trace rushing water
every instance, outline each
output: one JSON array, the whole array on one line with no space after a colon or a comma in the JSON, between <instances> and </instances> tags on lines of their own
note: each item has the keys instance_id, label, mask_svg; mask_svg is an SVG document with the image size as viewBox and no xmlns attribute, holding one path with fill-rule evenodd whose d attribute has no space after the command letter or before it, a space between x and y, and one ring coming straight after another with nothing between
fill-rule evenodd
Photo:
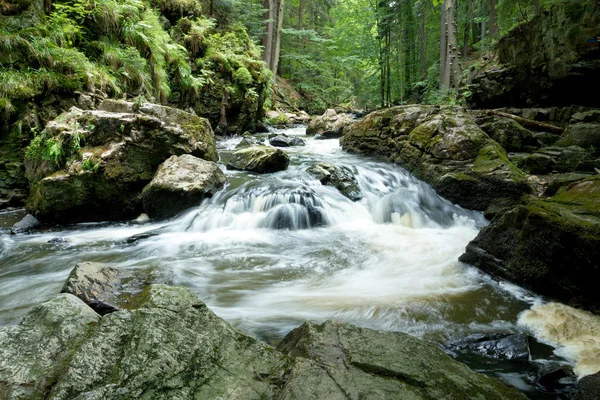
<instances>
[{"instance_id":1,"label":"rushing water","mask_svg":"<svg viewBox=\"0 0 600 400\"><path fill-rule=\"evenodd\" d=\"M318 321L334 319L372 328L403 331L438 342L476 332L516 332L519 313L530 308L535 299L514 286L498 283L456 260L486 222L481 214L462 209L437 196L432 189L397 166L350 155L341 150L337 140L308 140L307 146L288 149L292 160L288 171L265 175L226 171L230 184L213 198L173 220L160 223L83 224L35 234L0 237L0 325L16 324L30 308L57 293L74 265L81 261L107 262L118 266L132 277L124 290L135 292L149 281L189 286L219 315L246 332L274 342L305 320ZM364 199L354 204L332 187L324 186L304 172L316 160L351 167L356 173ZM525 390L531 390L524 381L524 374L494 365L478 368L503 377ZM226 161L240 138L233 138L219 143L222 161ZM129 244L126 239L145 231L155 231L156 235ZM5 226L16 217L5 214L0 219ZM298 127L286 133L303 135L304 130Z\"/></svg>"}]
</instances>

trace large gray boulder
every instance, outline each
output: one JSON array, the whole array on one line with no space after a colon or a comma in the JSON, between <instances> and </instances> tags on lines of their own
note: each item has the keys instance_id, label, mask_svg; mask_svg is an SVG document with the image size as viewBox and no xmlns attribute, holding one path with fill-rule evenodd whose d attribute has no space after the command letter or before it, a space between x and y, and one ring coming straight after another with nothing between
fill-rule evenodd
<instances>
[{"instance_id":1,"label":"large gray boulder","mask_svg":"<svg viewBox=\"0 0 600 400\"><path fill-rule=\"evenodd\" d=\"M34 308L19 325L0 329L0 399L22 399L41 398L61 377L70 358L99 320L100 316L79 299L69 294L61 294L55 298Z\"/></svg>"},{"instance_id":2,"label":"large gray boulder","mask_svg":"<svg viewBox=\"0 0 600 400\"><path fill-rule=\"evenodd\" d=\"M28 214L12 226L11 231L12 234L25 233L30 232L34 230L40 226L40 222L34 217L30 214Z\"/></svg>"},{"instance_id":3,"label":"large gray boulder","mask_svg":"<svg viewBox=\"0 0 600 400\"><path fill-rule=\"evenodd\" d=\"M289 162L289 158L286 153L279 149L266 146L251 146L236 150L227 164L227 168L231 170L242 170L260 173L271 173L287 169Z\"/></svg>"},{"instance_id":4,"label":"large gray boulder","mask_svg":"<svg viewBox=\"0 0 600 400\"><path fill-rule=\"evenodd\" d=\"M307 322L287 335L277 348L296 358L297 364L284 388L282 398L287 399L376 399L525 399L525 397L496 379L475 373L464 365L454 360L438 348L404 333L377 331L328 321L320 325ZM311 359L315 363L308 363L306 359Z\"/></svg>"},{"instance_id":5,"label":"large gray boulder","mask_svg":"<svg viewBox=\"0 0 600 400\"><path fill-rule=\"evenodd\" d=\"M129 309L108 314L101 318L75 296L64 294L34 309L19 326L0 329L0 399L46 398L52 400L115 399L257 399L399 399L461 399L469 398L524 399L522 395L495 379L478 374L452 359L436 347L403 333L380 332L348 325L329 322L322 325L305 324L287 336L277 350L258 340L244 334L214 314L189 289L159 285L151 285L130 301Z\"/></svg>"},{"instance_id":6,"label":"large gray boulder","mask_svg":"<svg viewBox=\"0 0 600 400\"><path fill-rule=\"evenodd\" d=\"M152 181L143 189L142 196L145 212L152 218L170 218L191 207L199 205L204 198L210 197L223 188L228 179L215 162L202 160L191 155L172 156L159 167Z\"/></svg>"},{"instance_id":7,"label":"large gray boulder","mask_svg":"<svg viewBox=\"0 0 600 400\"><path fill-rule=\"evenodd\" d=\"M322 139L338 138L342 136L344 128L352 124L353 122L353 117L349 114L338 114L334 109L328 109L323 115L319 116L313 117L308 125L306 133L309 135L320 135Z\"/></svg>"},{"instance_id":8,"label":"large gray boulder","mask_svg":"<svg viewBox=\"0 0 600 400\"><path fill-rule=\"evenodd\" d=\"M79 298L100 315L105 315L112 312L118 311L116 293L119 289L120 281L118 270L117 268L106 264L93 262L83 262L78 264L71 272L61 292L70 294Z\"/></svg>"},{"instance_id":9,"label":"large gray boulder","mask_svg":"<svg viewBox=\"0 0 600 400\"><path fill-rule=\"evenodd\" d=\"M158 166L173 155L191 154L197 157L213 161L217 159L214 134L207 120L177 109L156 105L145 105L139 108L130 103L115 101L104 101L99 110L85 111L75 107L49 123L43 133L30 144L26 161L26 173L32 184L27 207L41 221L62 222L124 219L139 215L142 209L141 189L151 181ZM48 149L52 149L53 158L48 159Z\"/></svg>"},{"instance_id":10,"label":"large gray boulder","mask_svg":"<svg viewBox=\"0 0 600 400\"><path fill-rule=\"evenodd\" d=\"M493 205L502 206L515 203L524 195L532 191L524 173L508 160L506 152L498 143L490 138L476 123L471 113L462 108L453 106L424 106L416 105L394 107L372 113L348 127L340 141L342 147L350 152L385 158L408 169L418 177L432 185L439 194L464 207L477 210L485 210Z\"/></svg>"},{"instance_id":11,"label":"large gray boulder","mask_svg":"<svg viewBox=\"0 0 600 400\"><path fill-rule=\"evenodd\" d=\"M308 173L321 182L320 184L332 186L339 190L346 197L353 201L357 201L363 198L360 188L354 175L348 167L338 166L324 162L311 165L306 171Z\"/></svg>"}]
</instances>

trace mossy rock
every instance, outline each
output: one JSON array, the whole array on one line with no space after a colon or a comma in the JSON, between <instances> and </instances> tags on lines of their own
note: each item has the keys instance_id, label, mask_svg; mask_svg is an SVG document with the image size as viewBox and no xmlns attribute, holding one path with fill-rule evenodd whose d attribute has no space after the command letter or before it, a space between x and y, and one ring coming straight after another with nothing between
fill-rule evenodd
<instances>
[{"instance_id":1,"label":"mossy rock","mask_svg":"<svg viewBox=\"0 0 600 400\"><path fill-rule=\"evenodd\" d=\"M570 305L587 309L593 312L600 312L600 304L595 283L600 277L600 178L595 176L560 189L556 195L546 200L532 200L524 205L520 205L497 217L468 245L465 253L460 257L461 261L474 265L492 274L507 279L543 295L553 298Z\"/></svg>"},{"instance_id":2,"label":"mossy rock","mask_svg":"<svg viewBox=\"0 0 600 400\"><path fill-rule=\"evenodd\" d=\"M272 147L262 146L251 146L236 150L232 155L226 167L232 170L242 170L260 173L269 173L286 170L289 164L289 158L287 154L281 150Z\"/></svg>"}]
</instances>

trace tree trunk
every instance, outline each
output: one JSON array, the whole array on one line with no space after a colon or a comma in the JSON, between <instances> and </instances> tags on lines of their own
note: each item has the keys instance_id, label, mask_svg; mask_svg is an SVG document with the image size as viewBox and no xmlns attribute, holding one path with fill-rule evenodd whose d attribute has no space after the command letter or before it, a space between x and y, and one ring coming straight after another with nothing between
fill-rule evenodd
<instances>
[{"instance_id":1,"label":"tree trunk","mask_svg":"<svg viewBox=\"0 0 600 400\"><path fill-rule=\"evenodd\" d=\"M283 25L284 9L284 0L277 0L277 4L276 17L277 23L273 33L273 46L271 64L271 70L275 79L278 72L281 44L281 33Z\"/></svg>"},{"instance_id":2,"label":"tree trunk","mask_svg":"<svg viewBox=\"0 0 600 400\"><path fill-rule=\"evenodd\" d=\"M223 93L221 109L220 118L218 126L218 130L219 132L224 134L226 131L228 125L226 112L227 112L228 103L229 99L229 93L226 89L224 95Z\"/></svg>"},{"instance_id":3,"label":"tree trunk","mask_svg":"<svg viewBox=\"0 0 600 400\"><path fill-rule=\"evenodd\" d=\"M473 7L472 0L467 0L467 12L465 24L464 29L464 34L463 53L463 57L468 57L469 53L469 36L471 29L473 18Z\"/></svg>"},{"instance_id":4,"label":"tree trunk","mask_svg":"<svg viewBox=\"0 0 600 400\"><path fill-rule=\"evenodd\" d=\"M421 4L420 14L419 33L419 55L420 75L420 79L422 80L426 79L427 72L426 63L426 45L425 16L425 4L424 0Z\"/></svg>"},{"instance_id":5,"label":"tree trunk","mask_svg":"<svg viewBox=\"0 0 600 400\"><path fill-rule=\"evenodd\" d=\"M440 34L440 82L443 87L448 87L445 83L446 70L447 62L446 58L447 54L446 17L446 12L445 1L441 3L441 18L440 27L441 25Z\"/></svg>"},{"instance_id":6,"label":"tree trunk","mask_svg":"<svg viewBox=\"0 0 600 400\"><path fill-rule=\"evenodd\" d=\"M445 72L445 79L446 87L450 87L451 85L455 88L458 89L460 82L460 71L456 30L457 32L454 13L455 13L455 0L446 0L446 14L448 33L448 39L447 66Z\"/></svg>"},{"instance_id":7,"label":"tree trunk","mask_svg":"<svg viewBox=\"0 0 600 400\"><path fill-rule=\"evenodd\" d=\"M492 39L497 37L498 32L497 11L497 0L490 0L490 4L489 23L490 23L489 30L489 35Z\"/></svg>"},{"instance_id":8,"label":"tree trunk","mask_svg":"<svg viewBox=\"0 0 600 400\"><path fill-rule=\"evenodd\" d=\"M273 20L274 2L276 0L263 0L263 6L265 9L265 13L264 17L267 21L265 34L262 41L263 49L263 59L269 68L270 69L272 57L273 41L273 30L274 24Z\"/></svg>"},{"instance_id":9,"label":"tree trunk","mask_svg":"<svg viewBox=\"0 0 600 400\"><path fill-rule=\"evenodd\" d=\"M304 4L304 0L299 0L298 11L298 30L303 30L303 18Z\"/></svg>"}]
</instances>

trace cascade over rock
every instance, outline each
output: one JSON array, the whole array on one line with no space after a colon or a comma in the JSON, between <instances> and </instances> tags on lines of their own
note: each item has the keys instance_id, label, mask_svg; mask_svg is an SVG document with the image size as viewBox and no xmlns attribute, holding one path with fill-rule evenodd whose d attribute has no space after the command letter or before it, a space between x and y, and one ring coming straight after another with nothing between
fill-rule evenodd
<instances>
[{"instance_id":1,"label":"cascade over rock","mask_svg":"<svg viewBox=\"0 0 600 400\"><path fill-rule=\"evenodd\" d=\"M395 107L375 112L348 127L340 141L343 148L353 153L384 157L399 164L430 184L444 197L467 208L483 211L492 205L512 204L532 191L523 173L508 160L505 150L495 141L490 138L476 123L472 115L462 108L453 106L415 106Z\"/></svg>"},{"instance_id":2,"label":"cascade over rock","mask_svg":"<svg viewBox=\"0 0 600 400\"><path fill-rule=\"evenodd\" d=\"M32 184L27 206L30 211L41 220L62 222L122 219L138 215L141 210L141 192L144 186L149 183L159 165L172 155L190 154L209 160L217 160L214 135L207 120L177 109L162 106L147 104L137 108L131 103L106 100L98 110L89 111L73 108L48 124L45 130L30 146L26 163L26 173ZM48 148L52 156L48 162Z\"/></svg>"}]
</instances>

